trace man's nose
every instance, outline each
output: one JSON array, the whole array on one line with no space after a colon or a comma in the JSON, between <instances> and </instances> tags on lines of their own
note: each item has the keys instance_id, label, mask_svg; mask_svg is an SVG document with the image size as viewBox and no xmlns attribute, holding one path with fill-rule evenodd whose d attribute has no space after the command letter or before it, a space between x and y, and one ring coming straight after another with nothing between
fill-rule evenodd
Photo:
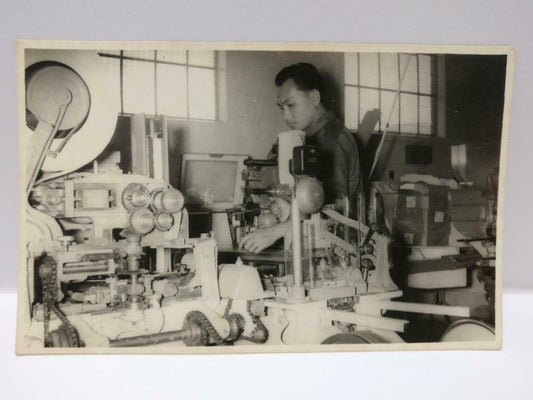
<instances>
[{"instance_id":1,"label":"man's nose","mask_svg":"<svg viewBox=\"0 0 533 400\"><path fill-rule=\"evenodd\" d=\"M283 115L284 121L288 124L291 120L292 122L292 116L287 108L286 107L283 111Z\"/></svg>"}]
</instances>

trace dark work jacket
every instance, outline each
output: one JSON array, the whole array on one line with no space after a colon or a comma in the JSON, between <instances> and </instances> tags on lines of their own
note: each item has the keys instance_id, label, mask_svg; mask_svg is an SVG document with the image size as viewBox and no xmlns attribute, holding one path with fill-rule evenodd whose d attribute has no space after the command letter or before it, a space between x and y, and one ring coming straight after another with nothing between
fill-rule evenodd
<instances>
[{"instance_id":1,"label":"dark work jacket","mask_svg":"<svg viewBox=\"0 0 533 400\"><path fill-rule=\"evenodd\" d=\"M351 214L354 214L358 193L362 190L360 164L358 148L354 135L349 131L339 119L337 119L332 111L326 111L315 123L305 130L306 136L306 144L319 147L322 157L319 178L323 183L326 203L334 203L336 199L342 199L344 195L348 195L350 200Z\"/></svg>"}]
</instances>

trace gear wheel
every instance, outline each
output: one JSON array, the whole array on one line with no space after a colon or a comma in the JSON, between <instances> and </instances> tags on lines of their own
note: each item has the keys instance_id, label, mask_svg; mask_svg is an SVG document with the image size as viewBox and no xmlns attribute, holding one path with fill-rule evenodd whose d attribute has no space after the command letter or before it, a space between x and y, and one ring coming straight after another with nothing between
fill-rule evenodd
<instances>
[{"instance_id":1,"label":"gear wheel","mask_svg":"<svg viewBox=\"0 0 533 400\"><path fill-rule=\"evenodd\" d=\"M184 206L185 202L183 194L179 190L172 188L166 188L164 189L159 189L152 192L151 197L153 208L159 211L163 211L172 214L176 213L182 210Z\"/></svg>"},{"instance_id":2,"label":"gear wheel","mask_svg":"<svg viewBox=\"0 0 533 400\"><path fill-rule=\"evenodd\" d=\"M122 193L122 202L125 208L129 211L148 208L150 206L151 198L150 193L148 189L145 185L138 183L129 183L124 189Z\"/></svg>"},{"instance_id":3,"label":"gear wheel","mask_svg":"<svg viewBox=\"0 0 533 400\"><path fill-rule=\"evenodd\" d=\"M153 229L155 225L155 221L153 213L149 210L144 208L135 211L130 215L129 220L129 226L132 232L142 235L149 233Z\"/></svg>"},{"instance_id":4,"label":"gear wheel","mask_svg":"<svg viewBox=\"0 0 533 400\"><path fill-rule=\"evenodd\" d=\"M171 229L174 223L174 217L170 214L166 212L159 212L155 214L155 226L157 230L162 231L167 231Z\"/></svg>"}]
</instances>

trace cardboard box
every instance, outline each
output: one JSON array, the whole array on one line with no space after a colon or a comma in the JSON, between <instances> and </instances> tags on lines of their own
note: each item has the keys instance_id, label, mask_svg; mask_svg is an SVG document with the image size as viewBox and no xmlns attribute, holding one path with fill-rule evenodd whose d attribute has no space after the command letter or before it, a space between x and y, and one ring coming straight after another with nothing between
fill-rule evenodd
<instances>
[{"instance_id":1,"label":"cardboard box","mask_svg":"<svg viewBox=\"0 0 533 400\"><path fill-rule=\"evenodd\" d=\"M448 196L449 192L448 187L431 185L424 183L409 184L402 185L399 191L396 218L393 225L393 234L396 240L406 245L427 246L437 246L448 245L450 230L450 220Z\"/></svg>"}]
</instances>

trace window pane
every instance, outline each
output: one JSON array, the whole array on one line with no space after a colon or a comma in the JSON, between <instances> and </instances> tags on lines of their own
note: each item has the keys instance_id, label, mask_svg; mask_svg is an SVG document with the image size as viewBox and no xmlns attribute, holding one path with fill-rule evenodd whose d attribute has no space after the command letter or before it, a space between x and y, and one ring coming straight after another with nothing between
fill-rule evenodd
<instances>
[{"instance_id":1,"label":"window pane","mask_svg":"<svg viewBox=\"0 0 533 400\"><path fill-rule=\"evenodd\" d=\"M358 85L358 66L357 53L345 53L345 84Z\"/></svg>"},{"instance_id":2,"label":"window pane","mask_svg":"<svg viewBox=\"0 0 533 400\"><path fill-rule=\"evenodd\" d=\"M396 93L392 92L382 91L381 96L381 104L382 108L381 119L381 129L384 131L391 111L394 100L396 97ZM399 107L398 100L394 107L387 131L392 132L399 132Z\"/></svg>"},{"instance_id":3,"label":"window pane","mask_svg":"<svg viewBox=\"0 0 533 400\"><path fill-rule=\"evenodd\" d=\"M419 118L420 134L430 135L432 132L432 98L428 96L419 96L420 105Z\"/></svg>"},{"instance_id":4,"label":"window pane","mask_svg":"<svg viewBox=\"0 0 533 400\"><path fill-rule=\"evenodd\" d=\"M189 104L190 110L189 114L190 118L201 119L216 120L215 92L215 70L209 69L191 68L189 70Z\"/></svg>"},{"instance_id":5,"label":"window pane","mask_svg":"<svg viewBox=\"0 0 533 400\"><path fill-rule=\"evenodd\" d=\"M375 109L379 109L379 91L372 89L360 89L360 119L363 120L366 113Z\"/></svg>"},{"instance_id":6,"label":"window pane","mask_svg":"<svg viewBox=\"0 0 533 400\"><path fill-rule=\"evenodd\" d=\"M187 118L187 92L186 67L182 66L165 64L157 64L157 113L163 115Z\"/></svg>"},{"instance_id":7,"label":"window pane","mask_svg":"<svg viewBox=\"0 0 533 400\"><path fill-rule=\"evenodd\" d=\"M124 53L124 57L130 57L149 60L154 60L154 50L125 50Z\"/></svg>"},{"instance_id":8,"label":"window pane","mask_svg":"<svg viewBox=\"0 0 533 400\"><path fill-rule=\"evenodd\" d=\"M132 61L124 60L123 67L123 102L124 112L134 114L138 113L155 114L154 65L153 63L138 61Z\"/></svg>"},{"instance_id":9,"label":"window pane","mask_svg":"<svg viewBox=\"0 0 533 400\"><path fill-rule=\"evenodd\" d=\"M418 55L419 65L419 90L421 93L430 94L432 93L431 64L431 57L426 55Z\"/></svg>"},{"instance_id":10,"label":"window pane","mask_svg":"<svg viewBox=\"0 0 533 400\"><path fill-rule=\"evenodd\" d=\"M406 65L408 65L403 82L401 88L402 91L417 92L418 90L417 67L417 55L400 54L400 77L404 72Z\"/></svg>"},{"instance_id":11,"label":"window pane","mask_svg":"<svg viewBox=\"0 0 533 400\"><path fill-rule=\"evenodd\" d=\"M214 51L189 51L189 55L188 64L190 65L210 67L214 67Z\"/></svg>"},{"instance_id":12,"label":"window pane","mask_svg":"<svg viewBox=\"0 0 533 400\"><path fill-rule=\"evenodd\" d=\"M345 87L345 123L349 129L358 130L358 113L359 109L358 92L358 88L350 87Z\"/></svg>"},{"instance_id":13,"label":"window pane","mask_svg":"<svg viewBox=\"0 0 533 400\"><path fill-rule=\"evenodd\" d=\"M417 122L418 116L418 104L416 95L406 94L402 93L400 96L400 111L401 133L408 133L417 134L418 130L418 126Z\"/></svg>"},{"instance_id":14,"label":"window pane","mask_svg":"<svg viewBox=\"0 0 533 400\"><path fill-rule=\"evenodd\" d=\"M398 58L397 53L392 54L384 53L380 53L381 85L382 88L397 90L398 88L399 77L398 66Z\"/></svg>"},{"instance_id":15,"label":"window pane","mask_svg":"<svg viewBox=\"0 0 533 400\"><path fill-rule=\"evenodd\" d=\"M359 53L360 79L360 84L363 86L378 87L379 83L378 70L378 57L377 53Z\"/></svg>"},{"instance_id":16,"label":"window pane","mask_svg":"<svg viewBox=\"0 0 533 400\"><path fill-rule=\"evenodd\" d=\"M157 59L161 61L181 63L181 64L185 64L186 62L186 50L158 50L157 53Z\"/></svg>"}]
</instances>

